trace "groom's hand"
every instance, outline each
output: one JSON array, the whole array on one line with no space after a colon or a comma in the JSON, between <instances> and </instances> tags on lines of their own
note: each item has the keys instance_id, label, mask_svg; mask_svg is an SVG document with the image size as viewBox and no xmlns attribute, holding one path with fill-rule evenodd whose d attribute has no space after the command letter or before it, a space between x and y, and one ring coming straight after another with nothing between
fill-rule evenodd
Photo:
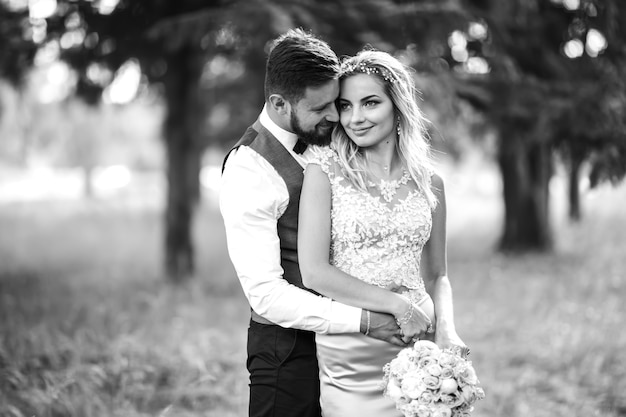
<instances>
[{"instance_id":1,"label":"groom's hand","mask_svg":"<svg viewBox=\"0 0 626 417\"><path fill-rule=\"evenodd\" d=\"M393 316L389 314L370 312L369 327L369 331L368 336L377 339L402 347L408 346L400 337L400 330ZM367 329L367 311L363 309L361 324L361 332L365 333Z\"/></svg>"}]
</instances>

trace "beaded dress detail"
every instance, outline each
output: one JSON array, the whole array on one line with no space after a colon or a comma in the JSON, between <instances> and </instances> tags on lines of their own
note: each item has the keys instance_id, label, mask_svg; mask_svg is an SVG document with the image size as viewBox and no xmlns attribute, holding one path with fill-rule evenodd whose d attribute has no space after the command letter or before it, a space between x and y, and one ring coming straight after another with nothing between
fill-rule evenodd
<instances>
[{"instance_id":1,"label":"beaded dress detail","mask_svg":"<svg viewBox=\"0 0 626 417\"><path fill-rule=\"evenodd\" d=\"M337 154L329 148L314 148L313 164L318 164L328 177L331 189L331 234L330 261L332 265L357 278L374 285L385 287L393 283L410 289L409 297L414 304L419 305L434 322L434 307L420 276L420 259L423 247L430 237L432 222L431 209L425 196L406 172L399 179L376 184L368 183L367 190L360 190L351 184L342 170ZM402 417L392 400L382 395L383 366L395 357L402 348L358 333L348 334L316 334L317 355L320 371L320 401L323 417Z\"/></svg>"}]
</instances>

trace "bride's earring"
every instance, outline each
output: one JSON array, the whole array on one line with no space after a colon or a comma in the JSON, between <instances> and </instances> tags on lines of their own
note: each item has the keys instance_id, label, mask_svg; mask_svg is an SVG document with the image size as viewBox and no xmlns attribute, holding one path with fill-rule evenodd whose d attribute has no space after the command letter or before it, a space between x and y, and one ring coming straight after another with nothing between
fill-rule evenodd
<instances>
[{"instance_id":1,"label":"bride's earring","mask_svg":"<svg viewBox=\"0 0 626 417\"><path fill-rule=\"evenodd\" d=\"M396 129L398 137L399 138L400 138L401 130L400 122L400 118L398 116L397 122Z\"/></svg>"}]
</instances>

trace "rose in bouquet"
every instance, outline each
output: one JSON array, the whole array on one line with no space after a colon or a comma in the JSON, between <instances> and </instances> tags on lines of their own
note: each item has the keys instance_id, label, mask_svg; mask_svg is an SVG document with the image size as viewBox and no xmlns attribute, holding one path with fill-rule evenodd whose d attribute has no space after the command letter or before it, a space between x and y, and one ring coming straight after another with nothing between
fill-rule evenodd
<instances>
[{"instance_id":1,"label":"rose in bouquet","mask_svg":"<svg viewBox=\"0 0 626 417\"><path fill-rule=\"evenodd\" d=\"M393 360L384 366L384 395L395 401L397 409L401 411L405 417L463 417L470 416L475 402L484 398L485 394L479 383L472 363L449 349L440 349L435 343L424 340L416 341L414 346L403 349Z\"/></svg>"}]
</instances>

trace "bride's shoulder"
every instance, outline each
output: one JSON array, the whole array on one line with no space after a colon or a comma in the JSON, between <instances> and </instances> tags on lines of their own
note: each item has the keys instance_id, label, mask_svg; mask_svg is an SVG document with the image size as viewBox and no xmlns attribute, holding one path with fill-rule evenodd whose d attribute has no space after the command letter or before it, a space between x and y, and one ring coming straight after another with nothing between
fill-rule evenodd
<instances>
[{"instance_id":1,"label":"bride's shoulder","mask_svg":"<svg viewBox=\"0 0 626 417\"><path fill-rule=\"evenodd\" d=\"M445 202L445 192L444 177L439 173L433 170L431 170L429 178L429 185L433 195L435 199L435 206Z\"/></svg>"},{"instance_id":2,"label":"bride's shoulder","mask_svg":"<svg viewBox=\"0 0 626 417\"><path fill-rule=\"evenodd\" d=\"M314 159L334 159L336 156L336 152L332 149L330 147L326 146L311 145L310 148Z\"/></svg>"},{"instance_id":3,"label":"bride's shoulder","mask_svg":"<svg viewBox=\"0 0 626 417\"><path fill-rule=\"evenodd\" d=\"M429 171L429 177L430 185L436 189L443 189L444 185L444 180L440 173L434 170Z\"/></svg>"},{"instance_id":4,"label":"bride's shoulder","mask_svg":"<svg viewBox=\"0 0 626 417\"><path fill-rule=\"evenodd\" d=\"M326 146L311 146L311 157L309 161L309 165L311 163L319 165L322 169L322 170L328 174L333 170L332 168L337 160L337 156L336 152L332 149Z\"/></svg>"}]
</instances>

